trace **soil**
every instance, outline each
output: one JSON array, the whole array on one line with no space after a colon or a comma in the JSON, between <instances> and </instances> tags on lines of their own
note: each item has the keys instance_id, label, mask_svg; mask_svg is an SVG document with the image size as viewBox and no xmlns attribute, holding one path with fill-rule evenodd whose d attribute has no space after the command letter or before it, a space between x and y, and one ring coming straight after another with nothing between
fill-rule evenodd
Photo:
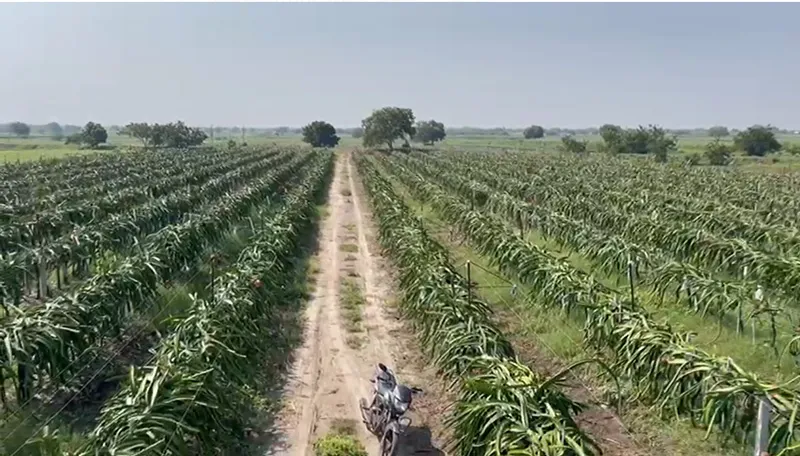
<instances>
[{"instance_id":1,"label":"soil","mask_svg":"<svg viewBox=\"0 0 800 456\"><path fill-rule=\"evenodd\" d=\"M417 398L407 415L412 419L412 425L400 441L399 455L430 454L444 454L440 449L445 437L441 428L441 419L447 400L444 388L432 369L426 366L409 328L396 317L394 282L388 262L381 256L375 242L375 230L369 208L349 153L343 153L338 156L327 208L327 216L321 226L314 291L306 309L306 324L303 345L296 352L281 407L272 430L273 442L266 455L312 456L314 442L331 430L347 429L362 442L370 455L378 455L378 438L367 431L362 421L359 399L371 397L372 379L379 362L392 368L402 383L423 388L425 392ZM360 322L346 321L342 307L344 281L354 281L362 297Z\"/></svg>"}]
</instances>

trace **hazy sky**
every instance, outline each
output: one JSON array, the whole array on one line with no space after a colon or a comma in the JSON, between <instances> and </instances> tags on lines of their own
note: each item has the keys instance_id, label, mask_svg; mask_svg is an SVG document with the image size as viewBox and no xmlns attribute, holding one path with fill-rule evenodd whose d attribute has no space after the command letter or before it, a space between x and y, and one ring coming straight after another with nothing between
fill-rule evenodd
<instances>
[{"instance_id":1,"label":"hazy sky","mask_svg":"<svg viewBox=\"0 0 800 456\"><path fill-rule=\"evenodd\" d=\"M671 128L725 124L736 128L758 122L800 129L800 4L298 4L0 4L0 121L83 123L89 120L112 124L140 121L165 122L179 119L195 125L296 126L321 118L339 126L354 126L373 109L389 104L413 109L419 120L433 118L452 126L523 126L534 122L547 126L578 127L612 122L627 125L658 123Z\"/></svg>"}]
</instances>

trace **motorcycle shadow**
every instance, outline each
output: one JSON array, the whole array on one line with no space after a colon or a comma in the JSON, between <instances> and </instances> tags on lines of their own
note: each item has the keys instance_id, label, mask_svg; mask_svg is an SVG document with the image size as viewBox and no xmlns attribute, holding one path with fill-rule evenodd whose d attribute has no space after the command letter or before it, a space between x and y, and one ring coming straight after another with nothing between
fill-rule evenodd
<instances>
[{"instance_id":1,"label":"motorcycle shadow","mask_svg":"<svg viewBox=\"0 0 800 456\"><path fill-rule=\"evenodd\" d=\"M433 444L431 431L426 427L419 427L411 425L406 431L398 442L397 452L397 456L411 456L424 454L426 455L445 456L445 453Z\"/></svg>"}]
</instances>

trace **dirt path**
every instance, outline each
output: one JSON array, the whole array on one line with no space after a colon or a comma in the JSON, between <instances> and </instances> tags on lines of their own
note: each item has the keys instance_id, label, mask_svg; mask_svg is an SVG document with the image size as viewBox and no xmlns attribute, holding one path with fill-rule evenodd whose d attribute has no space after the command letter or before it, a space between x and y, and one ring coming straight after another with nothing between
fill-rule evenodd
<instances>
[{"instance_id":1,"label":"dirt path","mask_svg":"<svg viewBox=\"0 0 800 456\"><path fill-rule=\"evenodd\" d=\"M395 369L401 382L424 387L438 384L430 371L423 368L415 355L419 350L407 336L402 324L391 316L392 311L387 304L393 299L392 282L385 260L381 258L374 244L374 228L348 153L338 157L327 209L328 214L322 224L317 262L316 288L306 310L305 342L295 355L289 384L283 398L283 407L272 432L276 437L268 455L308 456L312 454L315 440L334 428L344 428L354 431L371 456L377 454L378 440L367 432L361 421L359 398L368 397L371 385L369 381L379 361ZM437 392L426 389L426 395L419 401L420 407L410 414L415 423L401 443L401 454L437 453L430 442L431 434L424 426L435 409L430 405L437 403ZM396 358L401 358L401 365L396 365Z\"/></svg>"}]
</instances>

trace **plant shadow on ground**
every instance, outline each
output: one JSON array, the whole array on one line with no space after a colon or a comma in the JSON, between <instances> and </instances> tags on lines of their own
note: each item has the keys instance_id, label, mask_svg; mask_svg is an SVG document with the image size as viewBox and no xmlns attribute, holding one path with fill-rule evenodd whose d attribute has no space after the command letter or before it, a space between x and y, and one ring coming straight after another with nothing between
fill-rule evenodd
<instances>
[{"instance_id":1,"label":"plant shadow on ground","mask_svg":"<svg viewBox=\"0 0 800 456\"><path fill-rule=\"evenodd\" d=\"M245 412L251 415L251 428L247 435L244 447L231 454L242 455L262 456L266 454L280 454L276 450L282 433L276 427L276 420L283 406L283 399L290 380L290 370L295 358L296 350L302 346L304 338L305 319L303 311L313 292L316 280L313 276L321 271L315 256L320 249L319 238L321 221L329 215L324 205L328 198L333 169L322 185L322 190L315 196L316 208L309 228L302 236L295 257L295 283L291 290L287 290L280 316L281 338L268 340L273 356L263 362L264 369L261 378L253 379L253 408Z\"/></svg>"},{"instance_id":2,"label":"plant shadow on ground","mask_svg":"<svg viewBox=\"0 0 800 456\"><path fill-rule=\"evenodd\" d=\"M432 432L427 426L412 426L408 428L403 436L399 440L398 445L397 456L409 456L425 454L425 455L442 456L446 455L443 451L435 447L432 441Z\"/></svg>"}]
</instances>

